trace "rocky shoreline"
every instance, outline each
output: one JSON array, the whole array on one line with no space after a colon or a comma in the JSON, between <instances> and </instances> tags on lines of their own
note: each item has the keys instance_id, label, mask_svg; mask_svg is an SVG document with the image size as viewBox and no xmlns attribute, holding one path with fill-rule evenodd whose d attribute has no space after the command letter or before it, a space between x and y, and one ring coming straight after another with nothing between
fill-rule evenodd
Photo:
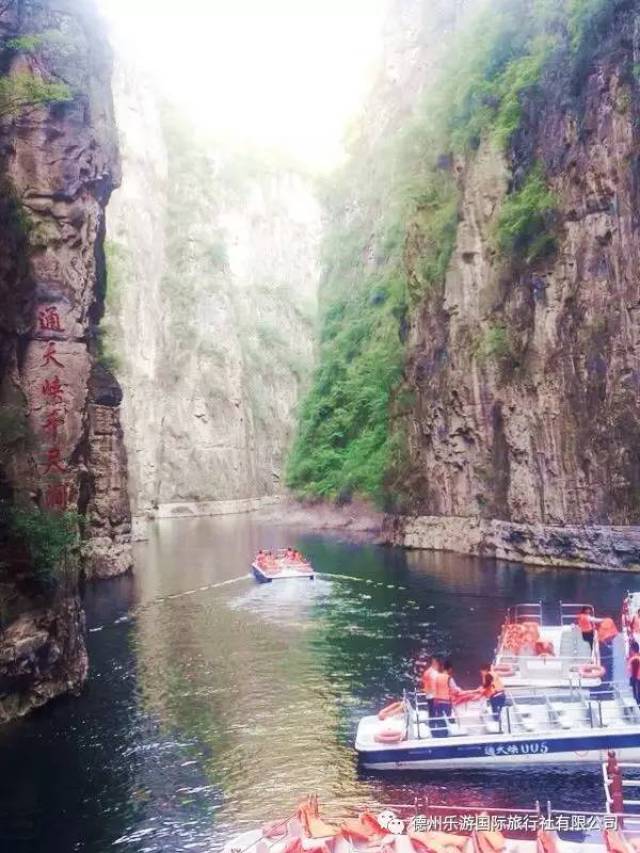
<instances>
[{"instance_id":1,"label":"rocky shoreline","mask_svg":"<svg viewBox=\"0 0 640 853\"><path fill-rule=\"evenodd\" d=\"M538 524L519 524L492 519L426 516L406 517L388 516L383 525L382 538L386 543L412 549L434 550L489 557L531 565L632 572L640 570L640 526L553 526Z\"/></svg>"}]
</instances>

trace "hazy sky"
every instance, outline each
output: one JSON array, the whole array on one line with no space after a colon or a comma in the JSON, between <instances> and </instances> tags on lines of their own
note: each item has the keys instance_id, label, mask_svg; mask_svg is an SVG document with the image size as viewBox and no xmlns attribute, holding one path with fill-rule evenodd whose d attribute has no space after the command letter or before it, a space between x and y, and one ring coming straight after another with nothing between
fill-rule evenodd
<instances>
[{"instance_id":1,"label":"hazy sky","mask_svg":"<svg viewBox=\"0 0 640 853\"><path fill-rule=\"evenodd\" d=\"M173 99L179 101L190 115L209 128L221 129L262 144L283 148L309 164L322 167L331 166L339 156L343 129L362 101L371 78L372 67L379 50L379 36L387 0L100 0L120 44L134 51L159 80L164 91Z\"/></svg>"}]
</instances>

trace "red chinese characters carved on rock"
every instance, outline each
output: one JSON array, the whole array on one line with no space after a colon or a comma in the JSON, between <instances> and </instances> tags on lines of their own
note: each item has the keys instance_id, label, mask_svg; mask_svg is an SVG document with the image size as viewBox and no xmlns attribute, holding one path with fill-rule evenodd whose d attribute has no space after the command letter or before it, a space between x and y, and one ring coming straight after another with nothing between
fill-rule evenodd
<instances>
[{"instance_id":1,"label":"red chinese characters carved on rock","mask_svg":"<svg viewBox=\"0 0 640 853\"><path fill-rule=\"evenodd\" d=\"M57 374L51 379L45 379L41 387L42 393L49 403L56 404L63 402L63 394L62 385Z\"/></svg>"},{"instance_id":2,"label":"red chinese characters carved on rock","mask_svg":"<svg viewBox=\"0 0 640 853\"><path fill-rule=\"evenodd\" d=\"M59 480L58 475L67 473L60 447L55 444L44 451L45 457L42 473L43 477L56 480L45 484L43 503L46 509L64 511L68 508L70 486ZM41 385L41 393L44 399L46 408L42 419L42 429L52 443L57 443L60 429L64 424L64 400L63 385L57 373L44 379ZM58 312L55 306L49 306L40 311L38 316L40 330L59 332L63 331ZM42 363L44 367L56 366L62 370L64 366L61 361L54 341L50 340L44 344L42 355Z\"/></svg>"},{"instance_id":3,"label":"red chinese characters carved on rock","mask_svg":"<svg viewBox=\"0 0 640 853\"><path fill-rule=\"evenodd\" d=\"M47 412L43 421L43 429L52 439L57 439L58 435L58 428L64 424L64 419L58 409L52 409Z\"/></svg>"},{"instance_id":4,"label":"red chinese characters carved on rock","mask_svg":"<svg viewBox=\"0 0 640 853\"><path fill-rule=\"evenodd\" d=\"M65 473L66 470L61 457L61 450L57 447L52 447L46 450L46 467L44 473L46 475L54 471Z\"/></svg>"},{"instance_id":5,"label":"red chinese characters carved on rock","mask_svg":"<svg viewBox=\"0 0 640 853\"><path fill-rule=\"evenodd\" d=\"M44 367L53 364L54 364L61 368L63 367L63 364L57 360L56 355L57 355L56 346L54 341L49 341L46 346L42 358Z\"/></svg>"},{"instance_id":6,"label":"red chinese characters carved on rock","mask_svg":"<svg viewBox=\"0 0 640 853\"><path fill-rule=\"evenodd\" d=\"M62 332L65 330L61 325L60 317L57 308L54 306L47 306L40 311L38 315L39 326L40 330Z\"/></svg>"},{"instance_id":7,"label":"red chinese characters carved on rock","mask_svg":"<svg viewBox=\"0 0 640 853\"><path fill-rule=\"evenodd\" d=\"M69 488L65 483L60 482L48 484L44 494L44 504L47 509L56 510L66 510L68 505Z\"/></svg>"}]
</instances>

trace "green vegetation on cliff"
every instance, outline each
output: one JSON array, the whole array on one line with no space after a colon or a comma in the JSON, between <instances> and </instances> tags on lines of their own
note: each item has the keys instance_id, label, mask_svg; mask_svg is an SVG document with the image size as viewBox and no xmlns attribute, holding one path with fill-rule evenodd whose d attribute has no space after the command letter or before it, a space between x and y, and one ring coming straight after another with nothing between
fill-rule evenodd
<instances>
[{"instance_id":1,"label":"green vegetation on cliff","mask_svg":"<svg viewBox=\"0 0 640 853\"><path fill-rule=\"evenodd\" d=\"M45 81L29 72L21 72L13 75L0 77L0 118L4 118L14 116L27 109L51 103L63 102L71 100L72 96L68 86L63 83Z\"/></svg>"},{"instance_id":2,"label":"green vegetation on cliff","mask_svg":"<svg viewBox=\"0 0 640 853\"><path fill-rule=\"evenodd\" d=\"M437 85L428 92L412 117L374 140L375 129L364 122L351 146L349 162L335 178L326 202L332 226L324 244L319 363L311 390L301 407L298 434L289 459L288 484L298 495L345 499L354 494L368 495L381 504L393 503L395 496L388 491L389 474L398 464L400 441L391 426L396 393L404 369L406 332L410 313L435 305L455 245L460 191L453 166L465 162L484 140L509 153L514 136L520 127L525 109L547 67L556 62L578 71L597 48L599 35L622 0L497 0L457 35L442 64ZM556 203L541 166L529 162L526 177L515 182L497 223L496 246L507 262L530 264L552 251L555 242L549 227L553 222ZM507 330L500 325L481 347L485 357L501 357L508 346Z\"/></svg>"},{"instance_id":3,"label":"green vegetation on cliff","mask_svg":"<svg viewBox=\"0 0 640 853\"><path fill-rule=\"evenodd\" d=\"M530 263L550 253L555 248L555 241L551 229L551 222L556 211L557 201L553 193L549 190L540 166L536 164L527 177L521 188L508 196L502 206L497 225L497 246L506 255L521 258Z\"/></svg>"},{"instance_id":4,"label":"green vegetation on cliff","mask_svg":"<svg viewBox=\"0 0 640 853\"><path fill-rule=\"evenodd\" d=\"M56 513L34 508L26 509L15 507L8 508L3 504L0 511L2 525L8 529L10 537L24 548L28 556L34 576L45 582L50 582L61 576L68 567L67 562L78 542L78 532L79 518L76 512Z\"/></svg>"}]
</instances>

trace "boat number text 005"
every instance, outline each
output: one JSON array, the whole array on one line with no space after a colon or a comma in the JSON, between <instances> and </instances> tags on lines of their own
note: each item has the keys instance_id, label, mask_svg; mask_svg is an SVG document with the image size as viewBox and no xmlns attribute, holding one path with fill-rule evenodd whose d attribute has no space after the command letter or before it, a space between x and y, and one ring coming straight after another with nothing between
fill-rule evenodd
<instances>
[{"instance_id":1,"label":"boat number text 005","mask_svg":"<svg viewBox=\"0 0 640 853\"><path fill-rule=\"evenodd\" d=\"M532 743L516 743L494 746L487 746L485 749L485 754L491 756L508 756L523 755L546 754L550 750L546 742L534 742Z\"/></svg>"}]
</instances>

